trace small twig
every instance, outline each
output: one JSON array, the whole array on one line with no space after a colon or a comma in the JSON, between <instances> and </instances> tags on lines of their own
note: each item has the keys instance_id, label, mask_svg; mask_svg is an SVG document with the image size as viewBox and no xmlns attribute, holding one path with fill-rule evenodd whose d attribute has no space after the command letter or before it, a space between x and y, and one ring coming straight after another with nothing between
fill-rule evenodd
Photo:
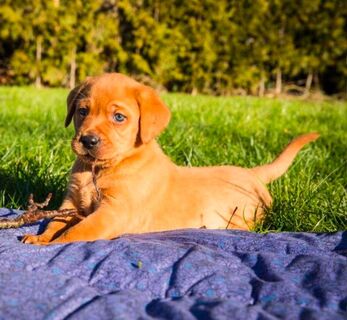
<instances>
[{"instance_id":1,"label":"small twig","mask_svg":"<svg viewBox=\"0 0 347 320\"><path fill-rule=\"evenodd\" d=\"M10 219L0 218L0 229L14 228L18 228L22 226L27 224L31 224L43 219L58 217L73 216L83 219L83 217L79 215L77 210L73 209L49 210L51 211L37 210L48 206L52 196L51 192L46 198L44 202L40 203L35 202L32 194L31 193L28 199L28 205L27 210L20 216L14 219Z\"/></svg>"},{"instance_id":2,"label":"small twig","mask_svg":"<svg viewBox=\"0 0 347 320\"><path fill-rule=\"evenodd\" d=\"M39 208L41 209L48 206L49 203L52 197L52 193L49 193L46 198L44 202L40 203L38 203L34 202L34 199L33 194L31 194L29 195L28 204L28 211L35 211Z\"/></svg>"},{"instance_id":3,"label":"small twig","mask_svg":"<svg viewBox=\"0 0 347 320\"><path fill-rule=\"evenodd\" d=\"M234 211L233 211L232 215L231 215L227 225L225 229L228 229L229 226L233 217L235 214L238 208L239 207L235 207Z\"/></svg>"}]
</instances>

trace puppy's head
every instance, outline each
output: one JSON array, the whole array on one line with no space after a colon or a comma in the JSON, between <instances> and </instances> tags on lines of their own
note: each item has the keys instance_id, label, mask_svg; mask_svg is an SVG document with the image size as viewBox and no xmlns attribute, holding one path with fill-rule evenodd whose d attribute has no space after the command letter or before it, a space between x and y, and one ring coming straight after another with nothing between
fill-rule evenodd
<instances>
[{"instance_id":1,"label":"puppy's head","mask_svg":"<svg viewBox=\"0 0 347 320\"><path fill-rule=\"evenodd\" d=\"M73 119L76 133L72 141L72 148L79 158L86 162L107 163L118 162L127 157L136 148L153 140L168 125L171 113L152 88L143 85L121 74L113 73L103 75L99 77L88 78L85 82L71 91L67 99L68 112L65 122L65 126L69 125Z\"/></svg>"}]
</instances>

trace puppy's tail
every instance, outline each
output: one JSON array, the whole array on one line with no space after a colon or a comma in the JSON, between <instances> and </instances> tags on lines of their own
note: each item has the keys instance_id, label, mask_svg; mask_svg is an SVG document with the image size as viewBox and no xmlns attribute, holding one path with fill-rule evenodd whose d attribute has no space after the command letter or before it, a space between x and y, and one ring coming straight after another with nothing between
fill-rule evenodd
<instances>
[{"instance_id":1,"label":"puppy's tail","mask_svg":"<svg viewBox=\"0 0 347 320\"><path fill-rule=\"evenodd\" d=\"M315 140L319 137L318 133L313 132L299 136L289 143L289 144L282 152L272 163L252 168L251 170L265 183L269 183L274 180L275 180L284 174L293 161L295 157L304 145L310 142Z\"/></svg>"}]
</instances>

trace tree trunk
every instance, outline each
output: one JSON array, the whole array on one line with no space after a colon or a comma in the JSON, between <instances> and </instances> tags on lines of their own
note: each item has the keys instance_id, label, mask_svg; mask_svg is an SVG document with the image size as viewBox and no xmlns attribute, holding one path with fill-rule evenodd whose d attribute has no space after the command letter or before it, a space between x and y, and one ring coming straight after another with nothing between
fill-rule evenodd
<instances>
[{"instance_id":1,"label":"tree trunk","mask_svg":"<svg viewBox=\"0 0 347 320\"><path fill-rule=\"evenodd\" d=\"M159 22L159 16L160 12L159 5L159 1L155 1L154 8L154 18L156 22Z\"/></svg>"},{"instance_id":2,"label":"tree trunk","mask_svg":"<svg viewBox=\"0 0 347 320\"><path fill-rule=\"evenodd\" d=\"M312 71L310 71L307 76L306 81L304 95L308 95L310 92L313 78L313 74Z\"/></svg>"},{"instance_id":3,"label":"tree trunk","mask_svg":"<svg viewBox=\"0 0 347 320\"><path fill-rule=\"evenodd\" d=\"M76 48L74 45L74 48L72 50L70 64L70 71L69 84L69 88L72 89L75 87L76 83Z\"/></svg>"},{"instance_id":4,"label":"tree trunk","mask_svg":"<svg viewBox=\"0 0 347 320\"><path fill-rule=\"evenodd\" d=\"M259 97L263 97L265 93L265 78L262 74L259 84L258 95Z\"/></svg>"},{"instance_id":5,"label":"tree trunk","mask_svg":"<svg viewBox=\"0 0 347 320\"><path fill-rule=\"evenodd\" d=\"M275 93L277 96L281 94L282 92L282 75L281 68L278 67L276 70L276 80Z\"/></svg>"},{"instance_id":6,"label":"tree trunk","mask_svg":"<svg viewBox=\"0 0 347 320\"><path fill-rule=\"evenodd\" d=\"M35 85L37 88L41 88L42 84L41 79L41 71L40 73L41 68L42 50L42 39L39 35L36 39L36 76Z\"/></svg>"},{"instance_id":7,"label":"tree trunk","mask_svg":"<svg viewBox=\"0 0 347 320\"><path fill-rule=\"evenodd\" d=\"M320 91L320 83L318 75L319 74L315 72L313 75L313 79L314 87L316 91Z\"/></svg>"}]
</instances>

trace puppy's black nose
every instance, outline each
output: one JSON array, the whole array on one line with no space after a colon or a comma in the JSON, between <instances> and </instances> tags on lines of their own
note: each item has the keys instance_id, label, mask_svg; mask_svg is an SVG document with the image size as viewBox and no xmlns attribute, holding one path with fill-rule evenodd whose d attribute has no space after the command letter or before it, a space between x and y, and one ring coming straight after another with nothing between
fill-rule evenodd
<instances>
[{"instance_id":1,"label":"puppy's black nose","mask_svg":"<svg viewBox=\"0 0 347 320\"><path fill-rule=\"evenodd\" d=\"M98 136L92 135L82 135L79 140L83 145L86 149L92 149L96 147L100 142L100 138Z\"/></svg>"}]
</instances>

